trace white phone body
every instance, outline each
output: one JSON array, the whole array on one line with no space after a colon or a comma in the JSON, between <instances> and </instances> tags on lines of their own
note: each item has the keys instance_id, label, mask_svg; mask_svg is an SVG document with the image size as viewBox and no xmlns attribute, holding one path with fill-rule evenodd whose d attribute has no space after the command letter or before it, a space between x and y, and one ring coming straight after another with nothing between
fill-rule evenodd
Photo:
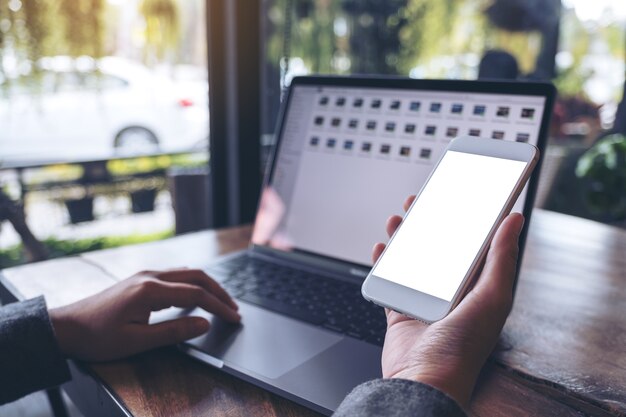
<instances>
[{"instance_id":1,"label":"white phone body","mask_svg":"<svg viewBox=\"0 0 626 417\"><path fill-rule=\"evenodd\" d=\"M503 219L509 214L539 159L539 150L530 144L472 137L460 137L451 142L424 185L362 285L362 294L367 300L428 323L442 319L458 305L476 279L493 237Z\"/></svg>"}]
</instances>

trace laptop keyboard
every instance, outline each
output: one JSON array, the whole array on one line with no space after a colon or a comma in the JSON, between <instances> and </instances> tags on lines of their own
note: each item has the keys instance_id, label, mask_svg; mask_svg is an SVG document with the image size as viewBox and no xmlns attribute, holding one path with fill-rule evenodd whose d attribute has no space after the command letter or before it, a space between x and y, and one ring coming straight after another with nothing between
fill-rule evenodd
<instances>
[{"instance_id":1,"label":"laptop keyboard","mask_svg":"<svg viewBox=\"0 0 626 417\"><path fill-rule=\"evenodd\" d=\"M208 269L226 277L221 284L233 297L275 312L362 340L382 346L386 329L386 319L383 309L363 299L359 285L333 279L264 261L244 254L221 263Z\"/></svg>"}]
</instances>

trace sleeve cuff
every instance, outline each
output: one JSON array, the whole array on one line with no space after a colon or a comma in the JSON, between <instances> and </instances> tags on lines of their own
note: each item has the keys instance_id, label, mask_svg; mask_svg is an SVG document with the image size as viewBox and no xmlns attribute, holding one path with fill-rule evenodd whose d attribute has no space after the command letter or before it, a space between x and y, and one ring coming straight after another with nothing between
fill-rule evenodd
<instances>
[{"instance_id":1,"label":"sleeve cuff","mask_svg":"<svg viewBox=\"0 0 626 417\"><path fill-rule=\"evenodd\" d=\"M336 411L333 417L364 416L379 416L383 415L389 417L411 416L418 417L436 417L440 416L453 417L466 417L465 412L451 397L429 385L419 382L401 379L376 379L357 386L344 400Z\"/></svg>"},{"instance_id":2,"label":"sleeve cuff","mask_svg":"<svg viewBox=\"0 0 626 417\"><path fill-rule=\"evenodd\" d=\"M69 369L66 361L59 348L51 321L49 317L44 297L38 297L27 301L10 304L0 309L0 403L10 402L32 392L58 385L70 379Z\"/></svg>"}]
</instances>

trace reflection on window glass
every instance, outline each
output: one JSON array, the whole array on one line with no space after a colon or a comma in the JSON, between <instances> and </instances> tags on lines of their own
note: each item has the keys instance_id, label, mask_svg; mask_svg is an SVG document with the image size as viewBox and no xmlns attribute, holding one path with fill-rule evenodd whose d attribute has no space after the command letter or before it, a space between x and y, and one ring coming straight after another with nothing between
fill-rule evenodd
<instances>
[{"instance_id":1,"label":"reflection on window glass","mask_svg":"<svg viewBox=\"0 0 626 417\"><path fill-rule=\"evenodd\" d=\"M582 108L567 110L574 114L598 118L592 129L612 125L624 78L624 63L626 7L620 0L604 0L590 11L589 3L582 0L548 0L528 2L520 0L463 0L459 1L397 0L383 2L354 0L315 1L305 0L294 2L275 0L268 7L267 13L270 27L266 48L266 62L280 74L281 68L287 84L292 76L313 73L356 74L360 73L406 75L417 78L477 78L481 69L487 78L513 78L553 80L565 98L584 97L589 102L603 107L600 112Z\"/></svg>"},{"instance_id":2,"label":"reflection on window glass","mask_svg":"<svg viewBox=\"0 0 626 417\"><path fill-rule=\"evenodd\" d=\"M0 0L0 201L15 206L14 213L23 214L30 232L41 242L44 251L34 251L27 246L34 241L23 236L25 230L8 226L0 228L0 269L24 262L165 238L177 232L194 231L207 225L202 213L191 205L189 195L201 201L204 188L194 185L206 180L208 153L208 92L205 0ZM176 218L173 206L192 215Z\"/></svg>"},{"instance_id":3,"label":"reflection on window glass","mask_svg":"<svg viewBox=\"0 0 626 417\"><path fill-rule=\"evenodd\" d=\"M622 224L626 216L626 203L617 206L597 201L620 201L619 192L610 187L626 169L623 164L606 175L593 174L592 163L602 167L611 161L610 154L626 155L626 103L624 99L626 42L626 3L622 0L390 0L386 1L366 0L273 0L266 3L267 24L264 53L267 78L263 104L265 111L264 130L267 135L272 132L278 112L280 92L294 76L319 73L338 74L377 74L410 76L415 78L494 79L554 82L559 92L549 133L550 139L537 204L549 209ZM617 148L609 152L602 143L603 137L618 135L607 140ZM605 183L599 197L593 188ZM604 200L604 192L614 196Z\"/></svg>"},{"instance_id":4,"label":"reflection on window glass","mask_svg":"<svg viewBox=\"0 0 626 417\"><path fill-rule=\"evenodd\" d=\"M202 0L185 1L173 0L89 0L33 1L9 0L0 3L0 122L4 128L0 131L0 153L5 157L29 157L57 155L81 158L133 152L176 152L205 148L208 136L208 90L206 68L206 35Z\"/></svg>"}]
</instances>

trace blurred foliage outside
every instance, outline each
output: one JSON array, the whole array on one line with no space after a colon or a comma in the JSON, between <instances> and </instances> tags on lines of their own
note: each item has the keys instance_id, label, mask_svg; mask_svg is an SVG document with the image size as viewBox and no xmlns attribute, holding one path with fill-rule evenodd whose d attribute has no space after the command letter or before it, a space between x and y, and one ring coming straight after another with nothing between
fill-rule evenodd
<instances>
[{"instance_id":1,"label":"blurred foliage outside","mask_svg":"<svg viewBox=\"0 0 626 417\"><path fill-rule=\"evenodd\" d=\"M622 99L623 67L626 44L626 18L612 15L609 9L598 20L582 20L568 1L549 0L390 0L383 2L373 0L274 0L268 8L270 27L266 53L269 65L286 66L285 55L289 57L287 77L309 73L353 74L358 73L405 75L418 78L476 78L479 60L487 50L497 49L507 51L517 59L523 77L553 80L563 97L578 97L600 106L610 102L613 106ZM605 85L598 88L601 66L608 61L594 62L598 56L623 66L614 79L604 79Z\"/></svg>"},{"instance_id":2,"label":"blurred foliage outside","mask_svg":"<svg viewBox=\"0 0 626 417\"><path fill-rule=\"evenodd\" d=\"M622 221L626 220L626 136L616 134L607 136L599 141L579 159L576 169L576 175L588 181L590 185L585 188L585 198L588 205L596 214L603 215L609 220L614 220Z\"/></svg>"},{"instance_id":3,"label":"blurred foliage outside","mask_svg":"<svg viewBox=\"0 0 626 417\"><path fill-rule=\"evenodd\" d=\"M206 167L208 163L208 154L204 153L191 153L187 154L162 155L152 156L143 156L134 158L116 159L112 159L106 162L108 172L114 176L122 176L149 173L155 171L163 171L172 168L193 168ZM84 171L82 165L78 164L59 164L26 170L24 173L24 182L28 185L44 184L49 182L76 181L82 177Z\"/></svg>"},{"instance_id":4,"label":"blurred foliage outside","mask_svg":"<svg viewBox=\"0 0 626 417\"><path fill-rule=\"evenodd\" d=\"M35 98L42 96L50 79L45 71L50 71L53 59L63 64L62 71L100 73L98 60L110 56L120 57L129 62L140 62L158 76L175 80L180 74L180 89L195 87L197 70L206 65L206 42L204 27L204 0L0 0L0 97L12 98L13 92L27 92ZM105 163L111 182L104 175L102 183L85 183L84 168L81 164L60 164L22 170L20 180L24 188L19 187L14 173L2 172L0 186L7 195L19 200L25 188L29 194L23 204L38 206L52 202L62 203L67 199L101 196L110 203L138 191L166 189L166 171L206 168L208 160L207 152L194 153L112 158ZM109 232L123 235L74 240L43 239L53 257L71 255L87 251L161 239L174 235L171 230L152 232L164 226L155 223L153 228L144 227L135 235L126 235L130 231ZM0 248L0 268L25 262L21 245L10 244Z\"/></svg>"},{"instance_id":5,"label":"blurred foliage outside","mask_svg":"<svg viewBox=\"0 0 626 417\"><path fill-rule=\"evenodd\" d=\"M115 55L120 41L132 44L121 46L126 51L136 48L140 50L137 57L146 65L153 66L162 62L176 63L182 62L181 57L190 46L182 43L186 35L193 36L183 26L203 0L131 0L124 2L109 0L2 0L0 4L0 91L6 94L11 83L19 83L36 93L41 87L41 79L44 73L43 60L49 57L64 56L74 58L74 66L80 71L90 59L97 60L108 55ZM134 4L139 21L129 28L120 27L129 23L126 15ZM120 36L125 31L129 31L121 41Z\"/></svg>"},{"instance_id":6,"label":"blurred foliage outside","mask_svg":"<svg viewBox=\"0 0 626 417\"><path fill-rule=\"evenodd\" d=\"M173 168L195 168L206 167L208 164L208 153L194 153L192 154L168 155L150 156L146 156L138 158L124 159L113 159L107 162L107 167L109 172L114 175L129 175Z\"/></svg>"},{"instance_id":7,"label":"blurred foliage outside","mask_svg":"<svg viewBox=\"0 0 626 417\"><path fill-rule=\"evenodd\" d=\"M513 57L519 69L517 80L553 81L559 92L555 105L549 135L549 146L562 149L545 159L554 171L554 179L545 179L548 197L543 208L623 226L625 189L623 180L624 164L620 155L616 166L612 166L618 147L613 143L610 153L602 138L611 133L626 134L626 2L618 0L272 0L265 5L268 21L266 28L265 60L268 88L265 105L270 109L263 133L272 134L273 119L278 112L280 92L294 76L312 73L343 74L378 74L408 76L418 78L475 79L479 76L479 66L486 53L492 51ZM579 156L596 143L604 143L590 152L580 164L590 167L584 175L574 173Z\"/></svg>"},{"instance_id":8,"label":"blurred foliage outside","mask_svg":"<svg viewBox=\"0 0 626 417\"><path fill-rule=\"evenodd\" d=\"M107 237L75 240L60 240L52 238L46 239L43 242L49 252L50 258L55 258L76 255L86 252L113 248L127 245L143 243L168 238L174 236L174 230L160 232L151 234ZM22 244L0 250L0 269L15 266L27 262Z\"/></svg>"}]
</instances>

